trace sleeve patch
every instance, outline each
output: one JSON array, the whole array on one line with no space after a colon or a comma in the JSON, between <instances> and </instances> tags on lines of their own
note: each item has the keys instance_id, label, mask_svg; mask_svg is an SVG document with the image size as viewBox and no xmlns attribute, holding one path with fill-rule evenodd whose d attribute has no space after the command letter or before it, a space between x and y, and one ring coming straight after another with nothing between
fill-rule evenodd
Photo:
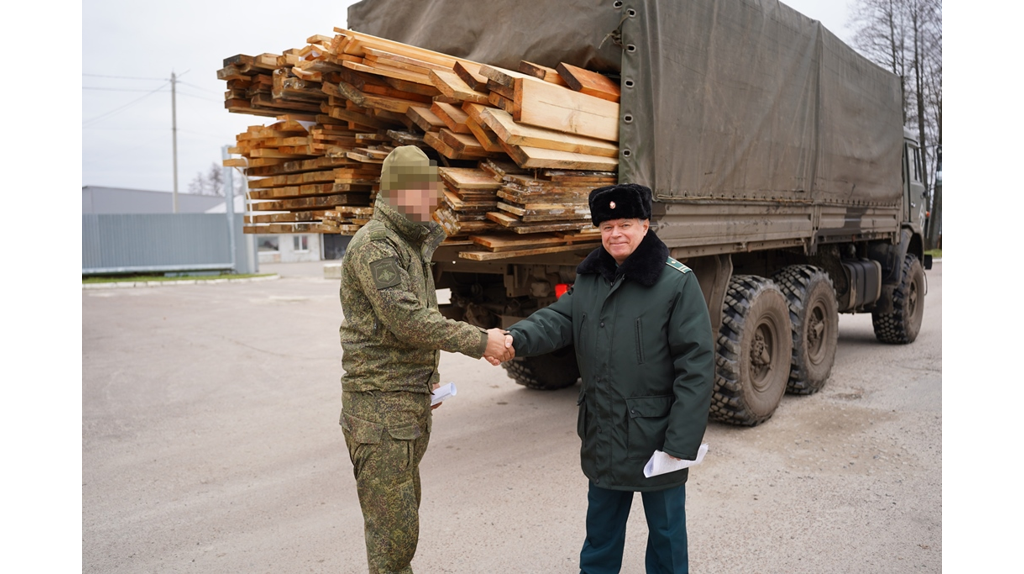
<instances>
[{"instance_id":1,"label":"sleeve patch","mask_svg":"<svg viewBox=\"0 0 1024 574\"><path fill-rule=\"evenodd\" d=\"M370 268L375 286L379 290L394 286L400 283L401 278L397 262L394 257L389 257L370 263Z\"/></svg>"}]
</instances>

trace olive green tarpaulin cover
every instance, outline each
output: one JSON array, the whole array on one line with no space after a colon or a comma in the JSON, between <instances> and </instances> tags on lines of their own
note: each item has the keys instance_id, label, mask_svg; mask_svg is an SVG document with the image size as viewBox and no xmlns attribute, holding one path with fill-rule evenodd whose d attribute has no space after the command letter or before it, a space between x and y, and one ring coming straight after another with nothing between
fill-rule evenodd
<instances>
[{"instance_id":1,"label":"olive green tarpaulin cover","mask_svg":"<svg viewBox=\"0 0 1024 574\"><path fill-rule=\"evenodd\" d=\"M507 0L365 0L348 8L348 28L482 63L515 70L522 59L554 68L560 61L605 73L619 73L622 91L620 111L620 181L650 185L657 199L777 200L840 204L895 205L901 194L902 109L899 79L856 53L824 27L776 0Z\"/></svg>"}]
</instances>

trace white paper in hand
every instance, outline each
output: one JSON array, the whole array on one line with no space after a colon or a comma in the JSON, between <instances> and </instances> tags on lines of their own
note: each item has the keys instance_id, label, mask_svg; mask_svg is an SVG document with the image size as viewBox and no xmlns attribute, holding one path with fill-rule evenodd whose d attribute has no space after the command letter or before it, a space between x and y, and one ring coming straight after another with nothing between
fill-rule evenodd
<instances>
[{"instance_id":1,"label":"white paper in hand","mask_svg":"<svg viewBox=\"0 0 1024 574\"><path fill-rule=\"evenodd\" d=\"M455 396L457 392L456 388L453 382L450 382L432 391L432 396L431 407L445 400L450 397Z\"/></svg>"},{"instance_id":2,"label":"white paper in hand","mask_svg":"<svg viewBox=\"0 0 1024 574\"><path fill-rule=\"evenodd\" d=\"M708 444L702 444L699 448L697 455L696 460L692 461L686 460L676 460L662 451L655 451L651 458L646 464L644 468L644 475L648 478L659 475L684 469L701 463L708 450Z\"/></svg>"}]
</instances>

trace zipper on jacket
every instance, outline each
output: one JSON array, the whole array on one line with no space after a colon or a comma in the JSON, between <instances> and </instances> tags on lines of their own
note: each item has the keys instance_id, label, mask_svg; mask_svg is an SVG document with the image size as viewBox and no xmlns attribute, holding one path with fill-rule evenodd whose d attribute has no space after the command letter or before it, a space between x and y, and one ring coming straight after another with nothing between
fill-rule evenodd
<instances>
[{"instance_id":1,"label":"zipper on jacket","mask_svg":"<svg viewBox=\"0 0 1024 574\"><path fill-rule=\"evenodd\" d=\"M587 315L588 314L584 313L580 322L580 325L575 342L577 345L577 349L583 348L582 344L583 340L583 336L585 325L587 319Z\"/></svg>"},{"instance_id":2,"label":"zipper on jacket","mask_svg":"<svg viewBox=\"0 0 1024 574\"><path fill-rule=\"evenodd\" d=\"M636 351L638 364L644 364L644 359L642 329L642 318L637 318L635 322L636 346Z\"/></svg>"}]
</instances>

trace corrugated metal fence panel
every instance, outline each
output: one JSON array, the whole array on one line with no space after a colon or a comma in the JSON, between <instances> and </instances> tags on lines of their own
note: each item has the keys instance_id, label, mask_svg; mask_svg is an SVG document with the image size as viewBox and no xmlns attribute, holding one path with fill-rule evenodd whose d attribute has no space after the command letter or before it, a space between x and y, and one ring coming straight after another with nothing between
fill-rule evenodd
<instances>
[{"instance_id":1,"label":"corrugated metal fence panel","mask_svg":"<svg viewBox=\"0 0 1024 574\"><path fill-rule=\"evenodd\" d=\"M83 274L122 271L164 271L218 269L232 269L226 215L216 214L97 214L83 216ZM239 265L247 267L241 230L243 217L238 213L235 224L236 236L236 269Z\"/></svg>"}]
</instances>

